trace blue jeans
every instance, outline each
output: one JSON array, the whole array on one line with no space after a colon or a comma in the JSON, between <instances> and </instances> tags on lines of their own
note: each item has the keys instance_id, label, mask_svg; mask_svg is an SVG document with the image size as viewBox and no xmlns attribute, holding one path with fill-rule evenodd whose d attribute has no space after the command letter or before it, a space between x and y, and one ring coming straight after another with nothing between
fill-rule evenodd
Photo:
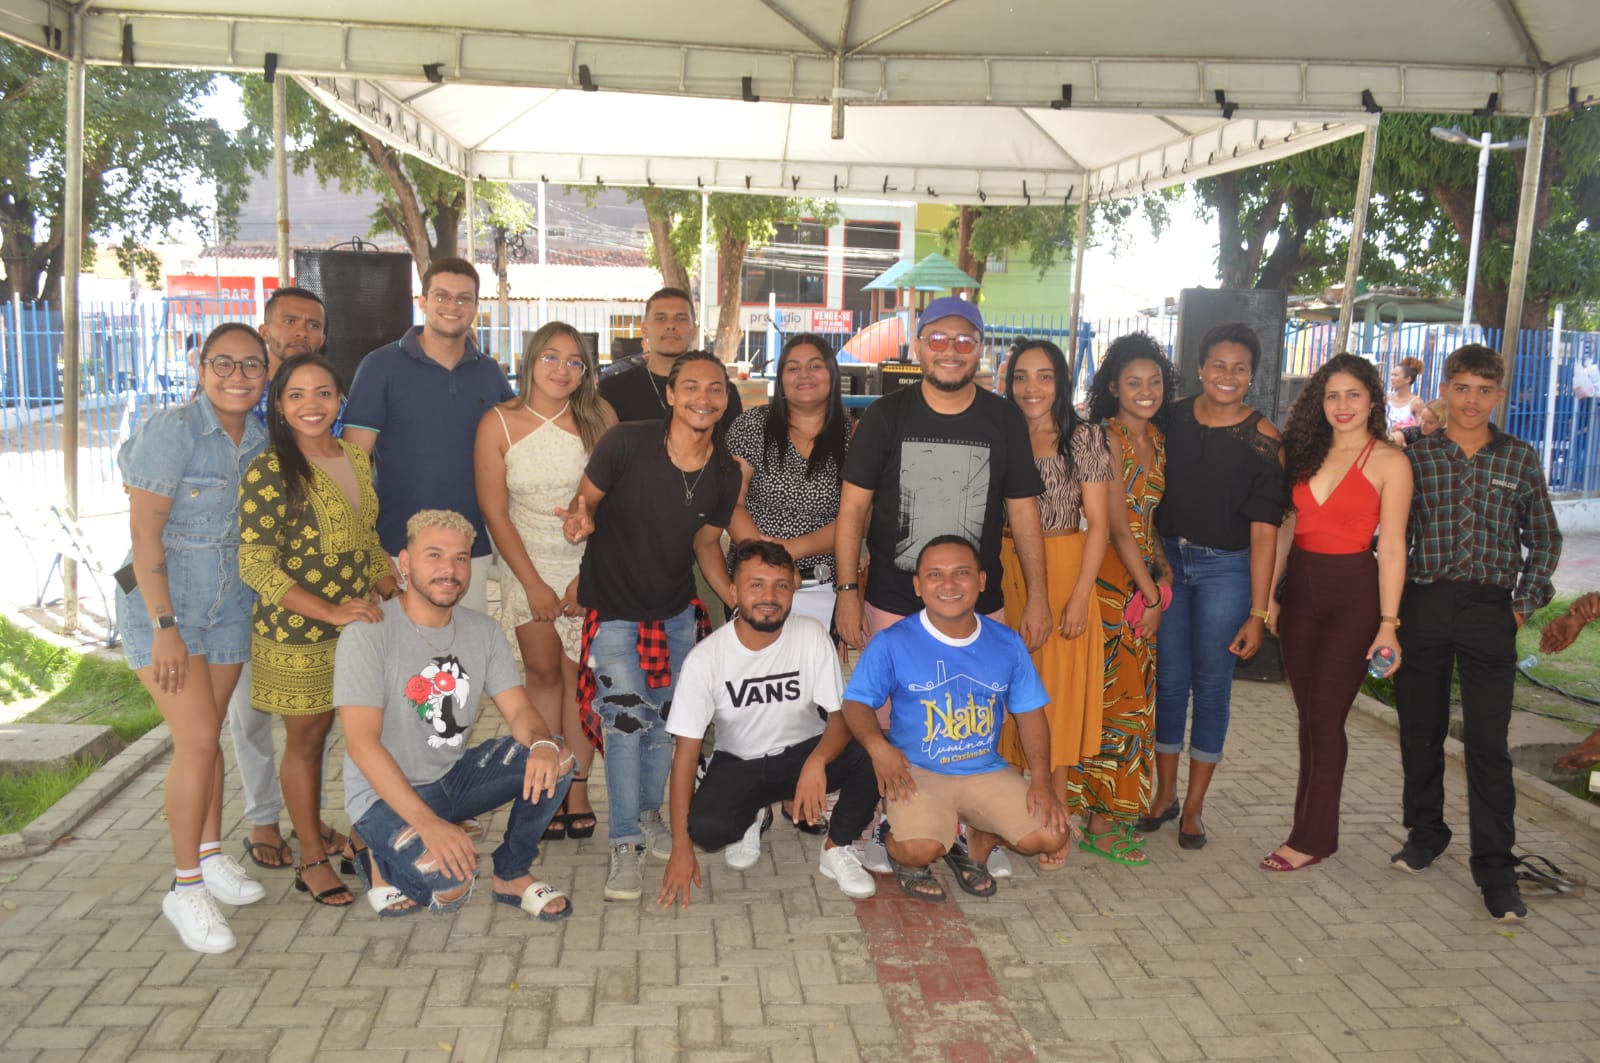
<instances>
[{"instance_id":1,"label":"blue jeans","mask_svg":"<svg viewBox=\"0 0 1600 1063\"><path fill-rule=\"evenodd\" d=\"M608 809L608 838L612 847L623 843L642 844L644 838L638 826L640 814L661 809L671 766L673 739L663 723L670 708L681 664L695 644L695 615L692 605L665 621L673 680L665 687L649 688L639 662L637 621L602 621L589 649L597 686L593 708L602 719Z\"/></svg>"},{"instance_id":2,"label":"blue jeans","mask_svg":"<svg viewBox=\"0 0 1600 1063\"><path fill-rule=\"evenodd\" d=\"M1155 753L1175 754L1182 752L1191 692L1193 696L1193 724L1190 736L1190 756L1193 761L1217 763L1221 758L1229 721L1232 680L1237 659L1228 647L1250 614L1250 550L1216 550L1175 538L1163 539L1174 577L1172 603L1163 615L1157 643L1156 720Z\"/></svg>"},{"instance_id":3,"label":"blue jeans","mask_svg":"<svg viewBox=\"0 0 1600 1063\"><path fill-rule=\"evenodd\" d=\"M553 796L536 795L538 800L529 801L521 796L529 749L507 734L468 750L444 776L432 782L415 786L415 791L434 813L451 823L478 816L510 803L511 813L501 844L492 852L493 874L502 879L515 879L528 873L539 847L538 842L564 800L572 779L570 770L561 776ZM356 832L365 840L385 879L411 899L438 912L453 911L466 901L470 888L448 903L437 900L435 895L457 889L464 883L433 862L426 871L420 864L425 848L419 834L381 798L354 825Z\"/></svg>"}]
</instances>

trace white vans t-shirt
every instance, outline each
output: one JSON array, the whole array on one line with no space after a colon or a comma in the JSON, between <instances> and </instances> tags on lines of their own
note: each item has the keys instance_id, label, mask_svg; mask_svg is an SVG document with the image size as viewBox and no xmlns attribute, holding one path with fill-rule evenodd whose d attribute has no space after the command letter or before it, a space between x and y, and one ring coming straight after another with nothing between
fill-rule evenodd
<instances>
[{"instance_id":1,"label":"white vans t-shirt","mask_svg":"<svg viewBox=\"0 0 1600 1063\"><path fill-rule=\"evenodd\" d=\"M824 628L813 618L791 615L777 641L762 651L749 650L740 642L734 623L727 623L689 652L680 672L666 728L671 734L702 739L710 723L716 722L716 749L743 759L759 759L820 735L825 725L823 713L839 711L843 684L838 658Z\"/></svg>"}]
</instances>

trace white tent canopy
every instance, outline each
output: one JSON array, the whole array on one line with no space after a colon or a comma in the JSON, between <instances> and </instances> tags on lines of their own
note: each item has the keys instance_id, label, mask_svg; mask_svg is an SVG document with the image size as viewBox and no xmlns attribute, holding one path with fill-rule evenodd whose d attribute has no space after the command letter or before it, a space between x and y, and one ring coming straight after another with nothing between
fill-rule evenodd
<instances>
[{"instance_id":1,"label":"white tent canopy","mask_svg":"<svg viewBox=\"0 0 1600 1063\"><path fill-rule=\"evenodd\" d=\"M1332 8L1291 0L1233 0L1217 5L1161 0L1114 6L1039 0L692 0L668 5L619 0L442 7L417 0L359 3L241 0L82 0L86 60L262 72L270 63L392 143L453 171L502 180L628 184L959 202L1070 202L1128 194L1271 159L1358 131L1379 110L1532 113L1542 77L1551 112L1600 96L1600 21L1592 0L1352 0ZM0 0L0 32L64 55L72 6L59 0Z\"/></svg>"}]
</instances>

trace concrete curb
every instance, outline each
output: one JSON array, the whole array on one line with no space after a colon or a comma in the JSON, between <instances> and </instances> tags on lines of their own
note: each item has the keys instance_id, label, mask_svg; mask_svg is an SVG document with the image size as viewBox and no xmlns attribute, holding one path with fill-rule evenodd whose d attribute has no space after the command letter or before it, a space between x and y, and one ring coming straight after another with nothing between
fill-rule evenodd
<instances>
[{"instance_id":1,"label":"concrete curb","mask_svg":"<svg viewBox=\"0 0 1600 1063\"><path fill-rule=\"evenodd\" d=\"M43 814L17 832L0 836L0 860L36 855L45 852L121 791L149 766L166 755L173 746L168 725L161 723L103 765Z\"/></svg>"},{"instance_id":2,"label":"concrete curb","mask_svg":"<svg viewBox=\"0 0 1600 1063\"><path fill-rule=\"evenodd\" d=\"M1514 784L1519 795L1570 819L1591 831L1600 834L1600 806L1572 795L1520 768L1513 767ZM1354 706L1357 711L1398 731L1398 715L1396 710L1365 694L1358 694ZM1448 736L1445 741L1446 756L1464 764L1464 747L1458 739Z\"/></svg>"}]
</instances>

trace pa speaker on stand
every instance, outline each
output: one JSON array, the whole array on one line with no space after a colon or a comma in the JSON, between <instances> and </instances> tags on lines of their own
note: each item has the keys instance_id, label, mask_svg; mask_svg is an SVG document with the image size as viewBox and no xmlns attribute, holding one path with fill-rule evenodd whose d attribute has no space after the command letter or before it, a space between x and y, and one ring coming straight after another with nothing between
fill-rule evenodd
<instances>
[{"instance_id":1,"label":"pa speaker on stand","mask_svg":"<svg viewBox=\"0 0 1600 1063\"><path fill-rule=\"evenodd\" d=\"M413 285L414 265L412 257L405 253L356 250L314 249L295 251L296 284L320 295L326 306L326 354L349 387L361 360L369 353L402 337L414 321Z\"/></svg>"}]
</instances>

